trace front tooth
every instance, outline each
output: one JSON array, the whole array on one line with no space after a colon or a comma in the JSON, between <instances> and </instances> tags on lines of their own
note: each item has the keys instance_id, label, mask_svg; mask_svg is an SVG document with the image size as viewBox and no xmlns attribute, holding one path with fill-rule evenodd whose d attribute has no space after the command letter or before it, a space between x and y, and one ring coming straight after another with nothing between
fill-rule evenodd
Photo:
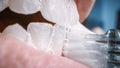
<instances>
[{"instance_id":1,"label":"front tooth","mask_svg":"<svg viewBox=\"0 0 120 68\"><path fill-rule=\"evenodd\" d=\"M24 42L33 47L34 47L33 43L32 42L30 34L27 32L26 31L23 27L18 24L13 24L15 25L11 25L5 28L2 33L3 35L7 35L12 36Z\"/></svg>"},{"instance_id":2,"label":"front tooth","mask_svg":"<svg viewBox=\"0 0 120 68\"><path fill-rule=\"evenodd\" d=\"M9 0L9 8L13 11L17 13L26 14L31 14L35 13L40 10L40 3L41 5L40 0Z\"/></svg>"},{"instance_id":3,"label":"front tooth","mask_svg":"<svg viewBox=\"0 0 120 68\"><path fill-rule=\"evenodd\" d=\"M7 9L8 4L8 0L0 0L0 12L4 10L6 7Z\"/></svg>"},{"instance_id":4,"label":"front tooth","mask_svg":"<svg viewBox=\"0 0 120 68\"><path fill-rule=\"evenodd\" d=\"M79 21L79 17L76 6L74 0L43 0L42 3L41 8L41 12L45 19L46 18L48 20L56 23L63 26L68 25L73 25L79 22L76 21Z\"/></svg>"},{"instance_id":5,"label":"front tooth","mask_svg":"<svg viewBox=\"0 0 120 68\"><path fill-rule=\"evenodd\" d=\"M30 23L28 26L27 30L31 35L33 42L38 49L42 50L47 52L49 48L48 46L51 35L52 31L52 25L46 23L42 23L38 22L40 23Z\"/></svg>"},{"instance_id":6,"label":"front tooth","mask_svg":"<svg viewBox=\"0 0 120 68\"><path fill-rule=\"evenodd\" d=\"M57 25L54 25L52 34L51 39L49 43L50 47L51 48L53 52L52 53L56 55L61 56L62 54L64 43L65 41L66 29L65 27Z\"/></svg>"},{"instance_id":7,"label":"front tooth","mask_svg":"<svg viewBox=\"0 0 120 68\"><path fill-rule=\"evenodd\" d=\"M30 25L29 23L28 30L26 31L30 32L33 40L33 42L36 46L37 48L50 53L56 55L61 56L63 48L65 37L65 28L64 28L61 26L57 25L51 26L50 24L42 23L31 23Z\"/></svg>"}]
</instances>

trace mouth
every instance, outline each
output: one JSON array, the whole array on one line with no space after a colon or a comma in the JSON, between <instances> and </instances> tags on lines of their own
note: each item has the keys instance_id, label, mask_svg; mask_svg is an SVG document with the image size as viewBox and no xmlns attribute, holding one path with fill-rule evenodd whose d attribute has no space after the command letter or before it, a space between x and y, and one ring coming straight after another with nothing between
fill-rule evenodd
<instances>
[{"instance_id":1,"label":"mouth","mask_svg":"<svg viewBox=\"0 0 120 68\"><path fill-rule=\"evenodd\" d=\"M79 47L81 48L81 45L84 45L79 42L83 40L81 40L77 39L88 34L94 34L94 33L85 28L79 21L79 16L76 5L74 1L75 0L30 0L32 1L28 0L2 0L2 2L0 2L1 5L4 7L2 8L0 8L0 31L2 31L2 33L0 34L7 35L11 35L23 41L29 45L29 44L32 45L32 44L38 49L40 49L44 51L47 50L49 51L49 48L56 55L62 56L61 55L61 53L63 53L63 48L67 50L64 50L65 51L69 51L70 53L71 54L65 53L64 52L65 57L71 58L70 57L72 56L73 61L76 56L72 55L68 48L71 44L71 49L75 45ZM99 56L94 56L93 60L88 61L90 62L84 60L80 61L82 63L86 63L86 65L93 66L97 67L98 63L97 61L104 61L95 58L98 57ZM87 54L87 58L86 56L85 59L91 59ZM83 53L81 51L77 52L76 51L75 54L80 54L79 52L80 52ZM86 55L81 55L77 57L81 58L80 57L80 56L84 57ZM9 3L2 4L1 3L5 3L3 2L5 1ZM86 54L88 53L88 49L85 53ZM15 23L19 23L14 25L13 25L10 24L14 24ZM94 59L96 60L98 60L93 62L92 62ZM23 28L20 26L21 24L24 28ZM98 51L100 50L95 50L95 52ZM73 48L72 50L74 51L75 49ZM95 55L97 55L93 53L94 52L91 52ZM12 25L10 27L8 25ZM97 45L94 46L98 47ZM6 4L8 5L6 6L5 4ZM73 55L74 53L72 51ZM93 56L92 53L91 56ZM85 41L84 43L86 43ZM77 49L79 50L81 49ZM77 60L79 60L78 58ZM76 44L77 42L77 45Z\"/></svg>"},{"instance_id":2,"label":"mouth","mask_svg":"<svg viewBox=\"0 0 120 68\"><path fill-rule=\"evenodd\" d=\"M36 41L40 42L42 43L38 45L44 44L40 41L44 41L44 43L49 43L48 44L48 45L52 45L54 46L53 42L50 41L55 41L60 44L56 44L57 45L61 45L60 50L63 45L64 39L65 39L66 27L80 23L79 22L79 16L77 12L77 8L75 3L74 0L58 0L60 1L52 0L30 0L32 1L26 0L1 0L0 5L3 7L0 7L0 32L1 30L2 34L13 35L20 38L21 40L21 36L23 38L22 40L26 42L23 35L25 33L25 36L28 37L29 37L29 33L31 33L32 39L32 40L35 39L35 43L37 43ZM14 24L17 23L21 25L16 25L10 26L13 24ZM46 24L39 24L41 23L48 23ZM33 23L38 23L34 25ZM41 35L39 38L39 33ZM58 42L55 39L59 40ZM60 41L61 41L61 43L59 42ZM32 22L32 26L31 24ZM23 32L23 34L21 33ZM38 37L36 37L37 35ZM59 39L63 39L61 40ZM55 25L56 24L58 25ZM23 27L25 28L22 28ZM27 30L24 30L25 29ZM35 32L36 31L38 32ZM39 40L36 40L37 39Z\"/></svg>"}]
</instances>

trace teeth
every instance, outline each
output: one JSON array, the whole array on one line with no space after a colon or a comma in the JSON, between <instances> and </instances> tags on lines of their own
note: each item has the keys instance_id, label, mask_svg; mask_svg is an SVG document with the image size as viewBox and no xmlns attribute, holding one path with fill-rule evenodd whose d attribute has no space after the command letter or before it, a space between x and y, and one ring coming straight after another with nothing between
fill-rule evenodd
<instances>
[{"instance_id":1,"label":"teeth","mask_svg":"<svg viewBox=\"0 0 120 68\"><path fill-rule=\"evenodd\" d=\"M45 19L46 18L48 20L56 23L63 26L69 25L73 25L79 22L76 21L79 21L79 18L76 6L74 0L43 0L42 3L41 8L41 12Z\"/></svg>"},{"instance_id":2,"label":"teeth","mask_svg":"<svg viewBox=\"0 0 120 68\"><path fill-rule=\"evenodd\" d=\"M54 25L52 33L51 39L49 43L50 47L53 51L52 53L56 54L54 55L60 55L58 56L62 55L63 48L65 39L66 32L65 29L67 29L63 27L58 25Z\"/></svg>"},{"instance_id":3,"label":"teeth","mask_svg":"<svg viewBox=\"0 0 120 68\"><path fill-rule=\"evenodd\" d=\"M44 51L48 51L49 47L48 46L51 35L52 31L52 25L44 23L39 23L41 22L37 23L30 23L27 29L27 30L31 35L33 42L37 48Z\"/></svg>"},{"instance_id":4,"label":"teeth","mask_svg":"<svg viewBox=\"0 0 120 68\"><path fill-rule=\"evenodd\" d=\"M20 40L25 42L35 48L48 52L48 53L56 55L61 56L63 48L65 36L65 28L61 27L63 26L56 25L52 26L52 25L46 23L42 23L38 22L39 23L33 22L29 24L27 30L29 32L25 32L27 31L19 25L17 24L11 25L5 28L3 32L2 33L3 35L7 35L15 37Z\"/></svg>"},{"instance_id":5,"label":"teeth","mask_svg":"<svg viewBox=\"0 0 120 68\"><path fill-rule=\"evenodd\" d=\"M4 9L8 7L8 0L0 0L0 12L4 10Z\"/></svg>"},{"instance_id":6,"label":"teeth","mask_svg":"<svg viewBox=\"0 0 120 68\"><path fill-rule=\"evenodd\" d=\"M11 25L7 27L6 27L2 33L3 35L7 35L12 36L24 42L33 47L34 47L32 43L31 37L29 33L24 30L24 28L17 24L13 24L15 25Z\"/></svg>"},{"instance_id":7,"label":"teeth","mask_svg":"<svg viewBox=\"0 0 120 68\"><path fill-rule=\"evenodd\" d=\"M61 55L64 43L65 35L65 28L62 27L57 25L52 26L52 25L44 23L30 23L28 27L27 31L30 32L30 33L32 37L33 42L37 48L50 53L56 55L60 56Z\"/></svg>"},{"instance_id":8,"label":"teeth","mask_svg":"<svg viewBox=\"0 0 120 68\"><path fill-rule=\"evenodd\" d=\"M9 0L9 8L13 11L17 13L26 14L32 14L40 10L40 3L41 5L40 0Z\"/></svg>"}]
</instances>

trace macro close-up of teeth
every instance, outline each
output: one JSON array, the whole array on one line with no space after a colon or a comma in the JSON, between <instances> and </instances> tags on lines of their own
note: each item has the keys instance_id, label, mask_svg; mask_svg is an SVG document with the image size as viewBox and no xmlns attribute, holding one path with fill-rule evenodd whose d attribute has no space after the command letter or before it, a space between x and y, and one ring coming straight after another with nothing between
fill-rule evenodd
<instances>
[{"instance_id":1,"label":"macro close-up of teeth","mask_svg":"<svg viewBox=\"0 0 120 68\"><path fill-rule=\"evenodd\" d=\"M0 0L0 11L1 13L4 9L8 8L15 13L20 14L26 15L33 14L37 12L40 12L45 19L54 23L56 23L53 25L46 22L29 22L28 26L27 24L27 29L25 29L18 23L20 22L16 22L16 24L12 24L7 26L0 34L0 35L4 35L13 37L25 43L29 46L37 50L40 50L48 53L52 55L61 56L65 57L78 63L88 66L88 67L89 68L105 68L106 60L106 52L105 45L107 44L101 43L96 41L97 38L93 39L89 36L92 35L97 35L97 34L89 30L85 27L79 22L79 16L76 5L74 1L75 0ZM51 67L43 67L46 68L53 68ZM83 68L87 68L87 67L80 67ZM59 67L57 68L61 68L63 67ZM79 66L78 68L80 68Z\"/></svg>"}]
</instances>

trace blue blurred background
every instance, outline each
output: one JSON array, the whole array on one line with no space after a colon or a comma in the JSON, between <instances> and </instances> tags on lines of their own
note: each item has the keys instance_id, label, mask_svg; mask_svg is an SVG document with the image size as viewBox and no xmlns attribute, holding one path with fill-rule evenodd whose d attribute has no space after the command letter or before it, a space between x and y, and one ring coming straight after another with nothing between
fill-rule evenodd
<instances>
[{"instance_id":1,"label":"blue blurred background","mask_svg":"<svg viewBox=\"0 0 120 68\"><path fill-rule=\"evenodd\" d=\"M89 29L93 29L93 28L98 26L102 28L104 30L102 31L107 31L109 29L116 29L120 27L119 22L120 24L120 0L96 0L96 2L87 20L87 26Z\"/></svg>"}]
</instances>

